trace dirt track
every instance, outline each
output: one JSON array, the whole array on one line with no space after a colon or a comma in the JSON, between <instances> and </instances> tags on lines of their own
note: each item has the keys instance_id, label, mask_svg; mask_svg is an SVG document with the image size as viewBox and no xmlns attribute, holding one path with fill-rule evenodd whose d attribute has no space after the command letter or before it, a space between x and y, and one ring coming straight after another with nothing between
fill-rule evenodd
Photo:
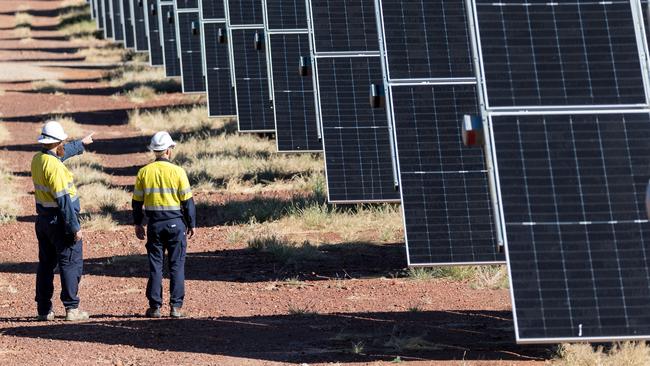
<instances>
[{"instance_id":1,"label":"dirt track","mask_svg":"<svg viewBox=\"0 0 650 366\"><path fill-rule=\"evenodd\" d=\"M36 149L34 142L40 123L50 114L72 114L78 122L97 132L91 151L98 153L115 183L129 187L136 169L148 160L144 150L145 138L126 124L126 113L136 106L124 98L112 97L100 79L105 68L100 65L78 68L80 57L67 52L82 46L58 39L55 29L58 1L0 1L0 88L6 92L0 96L0 116L12 134L10 140L0 145L0 159L8 163L24 190L23 212L15 223L0 226L0 365L76 365L97 364L120 365L258 365L278 363L341 364L387 364L398 356L408 364L508 365L539 364L548 356L548 348L518 346L514 344L508 291L504 290L472 290L467 284L442 280L420 282L392 277L405 266L403 245L335 245L328 248L325 260L305 264L298 273L307 280L299 287L282 281L288 272L269 257L248 251L244 246L227 246L223 226L202 226L188 248L186 310L191 317L183 320L148 320L141 316L147 304L144 294L147 273L144 245L136 240L126 218L115 232L89 232L85 238L86 273L81 288L82 306L94 315L90 321L73 325L60 320L49 323L34 321L33 285L37 258L36 241L33 231L34 211L28 163ZM33 42L21 42L13 37L14 13L21 6L29 6L35 14ZM65 81L68 90L60 95L31 93L30 81L54 77ZM157 107L177 103L183 96L168 95L139 108ZM223 197L210 199L218 210ZM64 313L59 301L55 301L57 316ZM306 309L308 314L298 314L290 309ZM408 311L416 306L421 311Z\"/></svg>"}]
</instances>

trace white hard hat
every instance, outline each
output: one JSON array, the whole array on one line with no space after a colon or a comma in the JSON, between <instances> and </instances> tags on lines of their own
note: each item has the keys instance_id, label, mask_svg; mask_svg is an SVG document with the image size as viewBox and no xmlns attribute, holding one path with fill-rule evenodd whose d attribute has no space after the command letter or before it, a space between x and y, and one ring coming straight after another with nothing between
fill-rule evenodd
<instances>
[{"instance_id":1,"label":"white hard hat","mask_svg":"<svg viewBox=\"0 0 650 366\"><path fill-rule=\"evenodd\" d=\"M176 144L173 140L169 133L165 131L161 131L156 133L155 133L151 139L150 146L149 144L148 148L153 151L164 151L172 147L176 146Z\"/></svg>"},{"instance_id":2,"label":"white hard hat","mask_svg":"<svg viewBox=\"0 0 650 366\"><path fill-rule=\"evenodd\" d=\"M45 123L43 127L40 135L37 141L42 144L50 144L64 141L68 136L64 131L63 127L59 122L54 120L50 120Z\"/></svg>"}]
</instances>

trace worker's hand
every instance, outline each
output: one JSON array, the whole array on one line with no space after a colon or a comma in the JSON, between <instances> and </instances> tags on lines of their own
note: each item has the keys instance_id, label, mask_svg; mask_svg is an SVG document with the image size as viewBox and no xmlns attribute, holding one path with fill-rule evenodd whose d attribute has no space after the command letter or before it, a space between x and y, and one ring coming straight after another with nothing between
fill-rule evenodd
<instances>
[{"instance_id":1,"label":"worker's hand","mask_svg":"<svg viewBox=\"0 0 650 366\"><path fill-rule=\"evenodd\" d=\"M93 141L93 136L95 133L96 132L91 132L90 134L85 137L81 140L82 144L85 145L91 144L95 141Z\"/></svg>"},{"instance_id":2,"label":"worker's hand","mask_svg":"<svg viewBox=\"0 0 650 366\"><path fill-rule=\"evenodd\" d=\"M188 229L187 227L186 234L188 239L191 239L195 234L195 229L190 227Z\"/></svg>"},{"instance_id":3,"label":"worker's hand","mask_svg":"<svg viewBox=\"0 0 650 366\"><path fill-rule=\"evenodd\" d=\"M145 240L146 236L146 234L145 227L141 225L135 225L135 233L136 237L140 240Z\"/></svg>"},{"instance_id":4,"label":"worker's hand","mask_svg":"<svg viewBox=\"0 0 650 366\"><path fill-rule=\"evenodd\" d=\"M81 230L80 230L76 232L74 238L75 242L81 241L83 239L83 235Z\"/></svg>"}]
</instances>

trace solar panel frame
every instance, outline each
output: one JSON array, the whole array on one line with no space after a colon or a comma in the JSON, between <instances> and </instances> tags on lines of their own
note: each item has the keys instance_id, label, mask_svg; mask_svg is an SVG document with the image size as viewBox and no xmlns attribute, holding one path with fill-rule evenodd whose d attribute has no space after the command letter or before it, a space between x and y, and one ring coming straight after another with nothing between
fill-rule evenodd
<instances>
[{"instance_id":1,"label":"solar panel frame","mask_svg":"<svg viewBox=\"0 0 650 366\"><path fill-rule=\"evenodd\" d=\"M462 115L477 115L479 108L477 86L472 59L467 18L460 20L458 16L467 16L464 4L451 0L423 1L375 0L380 48L388 119L395 138L395 146L408 266L426 266L500 264L505 263L501 239L496 229L499 220L491 212L497 208L493 200L497 193L489 183L490 168L480 148L463 146L461 132Z\"/></svg>"},{"instance_id":2,"label":"solar panel frame","mask_svg":"<svg viewBox=\"0 0 650 366\"><path fill-rule=\"evenodd\" d=\"M310 45L306 3L302 0L262 0L266 41L268 47L267 58L270 93L272 98L276 137L276 147L278 152L323 152L320 130L316 116L313 80L309 77L300 76L298 72L299 68L299 57L304 56L309 58L311 49ZM295 66L292 73L288 64L288 53L296 50L293 46L297 48L301 55L295 55ZM276 92L276 79L282 77L284 81L285 90ZM274 51L274 39L283 43ZM287 12L285 8L291 9L294 14L285 16ZM278 115L279 110L285 111L281 120ZM301 5L305 7L302 14L299 9ZM291 96L295 94L299 95L295 99ZM279 59L274 64L274 59Z\"/></svg>"},{"instance_id":3,"label":"solar panel frame","mask_svg":"<svg viewBox=\"0 0 650 366\"><path fill-rule=\"evenodd\" d=\"M175 9L175 13L176 35L178 51L180 62L182 86L182 92L186 94L201 94L205 93L205 71L203 68L203 56L202 52L204 48L202 44L203 40L202 34L199 34L199 46L197 50L199 54L198 62L191 56L194 66L198 65L200 68L201 76L198 76L196 68L192 68L192 75L186 71L188 60L184 60L183 41L181 26L183 25L180 20L181 17L196 15L196 20L199 32L202 32L200 17L200 12L198 7L193 9L185 8L178 8L177 4L179 0L174 1ZM194 53L195 51L190 52Z\"/></svg>"},{"instance_id":4,"label":"solar panel frame","mask_svg":"<svg viewBox=\"0 0 650 366\"><path fill-rule=\"evenodd\" d=\"M347 163L337 163L344 155L342 134L336 139L332 132L341 126L326 127L323 104L323 92L324 82L323 77L327 62L332 63L344 59L349 61L351 75L345 77L355 77L354 64L364 61L367 65L366 74L369 88L374 78L382 82L381 59L377 31L375 5L371 2L373 9L371 14L363 14L355 19L371 19L373 35L347 36L347 39L361 39L359 50L352 50L350 42L335 50L334 41L331 40L319 49L318 43L323 40L317 33L313 0L306 0L311 53L312 75L315 91L316 115L323 143L323 154L325 161L325 174L328 187L328 201L334 204L400 202L395 151L386 113L379 113L371 108L369 102L353 101L352 105L359 106L364 105L370 108L364 112L364 120L372 121L372 130L375 134L375 150L371 153L364 151L357 151L361 160L372 161L370 170L364 172L369 174L358 175L360 170ZM363 141L360 134L357 134L356 150L369 141ZM352 85L352 90L347 90L352 96L358 93L357 86ZM364 10L367 2L353 1ZM357 189L349 189L349 181L354 181ZM353 121L345 121L351 123L359 122L358 114ZM371 64L375 65L375 74L371 70ZM381 148L377 143L379 137L382 141ZM369 29L365 24L362 32ZM388 156L390 167L386 166ZM325 4L331 0L322 0ZM337 82L336 77L330 81ZM363 147L368 149L368 144Z\"/></svg>"},{"instance_id":5,"label":"solar panel frame","mask_svg":"<svg viewBox=\"0 0 650 366\"><path fill-rule=\"evenodd\" d=\"M124 36L124 47L128 49L132 49L135 47L135 43L133 31L132 22L131 4L130 3L134 0L120 0L120 6L122 14L122 24L121 24Z\"/></svg>"},{"instance_id":6,"label":"solar panel frame","mask_svg":"<svg viewBox=\"0 0 650 366\"><path fill-rule=\"evenodd\" d=\"M176 77L181 76L180 62L180 58L178 54L178 50L176 34L176 23L174 3L173 1L158 1L159 11L158 16L159 26L161 30L160 35L163 54L163 63L167 77ZM168 12L171 11L172 18L171 29L169 29L169 24L166 20L166 12Z\"/></svg>"},{"instance_id":7,"label":"solar panel frame","mask_svg":"<svg viewBox=\"0 0 650 366\"><path fill-rule=\"evenodd\" d=\"M251 50L239 44L234 36L253 30L264 33L265 26L263 16L262 0L224 0L229 43L230 69L235 96L238 131L242 133L271 133L275 132L274 116L271 109L271 103L269 77L269 68L266 57L264 55L263 70L259 60L251 60L257 63L257 67L260 74L254 78L242 75L242 63L238 62L238 58L250 56L244 52ZM246 93L246 95L260 97L260 103L266 104L257 108L251 103L245 103L242 96L244 86L250 91L251 87L257 89L259 93ZM247 17L243 9L249 6L253 16ZM264 36L262 49L265 54L269 51ZM253 119L254 109L262 113L261 118ZM265 79L262 86L253 84L253 79L260 80ZM259 4L258 11L253 10L255 5ZM244 65L248 68L247 61ZM236 51L242 51L241 55ZM244 107L248 110L246 114ZM242 10L240 14L236 12Z\"/></svg>"},{"instance_id":8,"label":"solar panel frame","mask_svg":"<svg viewBox=\"0 0 650 366\"><path fill-rule=\"evenodd\" d=\"M97 16L97 11L96 0L91 0L87 2L90 4L91 14L91 18L92 20L96 20Z\"/></svg>"},{"instance_id":9,"label":"solar panel frame","mask_svg":"<svg viewBox=\"0 0 650 366\"><path fill-rule=\"evenodd\" d=\"M102 32L103 35L104 23L104 1L102 0L94 0L94 6L96 9L96 13L97 15L95 21L96 19L96 29Z\"/></svg>"},{"instance_id":10,"label":"solar panel frame","mask_svg":"<svg viewBox=\"0 0 650 366\"><path fill-rule=\"evenodd\" d=\"M630 222L633 227L623 228L627 236L640 231L641 238L650 236L642 232L647 230L648 221L643 204L648 177L646 170L648 163L639 161L649 155L646 135L650 136L650 101L648 70L650 66L648 62L648 47L643 26L642 13L639 0L630 0L635 36L641 65L639 75L643 82L645 101L642 105L628 105L624 103L604 106L596 104L584 106L551 105L547 107L530 110L522 107L516 108L503 108L491 106L485 103L489 98L485 84L480 90L484 120L488 130L486 149L495 168L494 181L497 190L500 221L498 229L502 232L509 275L511 281L510 292L513 308L515 331L517 343L596 342L650 339L650 317L636 318L637 323L630 325L627 318L629 309L625 304L625 280L619 260L618 245L615 232L590 232L587 228L600 226L613 230L614 225L629 225L626 221ZM513 186L514 180L528 180L525 171L505 174L514 167L510 161L519 163L524 170L528 161L533 162L535 157L529 149L535 149L535 154L546 153L549 170L555 169L552 162L563 157L562 150L571 149L566 146L566 141L573 144L573 163L562 163L557 168L563 171L558 175L550 174L533 177L538 187L548 188L541 179L552 180L569 176L568 181L573 183L575 179L567 173L574 168L578 175L571 189L578 190L570 195L564 193L559 203L555 191L550 195L556 219L549 222L534 220L533 215L537 218L552 214L547 208L542 209L538 202L535 211L531 210L531 199L539 200L539 197L548 197L537 190L532 199L529 193L522 194L522 190L528 188L526 183ZM573 250L571 258L578 257L576 246L585 243L575 244L576 238L582 233L587 240L587 249L581 252L590 256L578 262L582 266L591 265L592 295L587 295L583 292L576 298L571 298L570 292L576 289L569 285L569 281L575 281L567 276L567 266L574 265L561 254L561 259L549 259L548 255L543 257L543 272L538 268L540 262L537 258L537 248L527 255L534 255L532 262L512 259L514 248L518 245L508 239L509 230L514 231L513 227L525 228L531 232L523 246L525 251L531 251L531 241L535 247L535 238L542 239L553 236L550 252L556 255L563 252L562 245L568 242ZM632 200L637 206L635 212L621 220L613 218L612 201L608 188L606 190L610 207L605 209L601 207L589 212L585 211L585 204L595 205L602 204L594 194L602 194L602 183L594 184L600 192L583 191L580 174L580 161L588 161L586 169L593 168L594 153L601 156L603 163L595 168L603 170L603 174L597 177L605 182L604 186L609 187L607 181L612 176L616 185L627 184L626 178L635 180L633 190L637 198ZM597 239L608 238L607 234L614 235L615 246L607 242L606 257L598 262L597 272L611 268L618 268L619 273L612 278L619 281L618 285L609 284L607 288L597 288L591 245L595 243L587 238L590 233ZM479 80L483 80L485 72L477 11L476 0L467 2L469 18L472 23L470 27L473 41L473 50L476 60L475 68ZM628 176L626 172L617 171L611 176L607 174L608 162L604 157L606 153L616 156L623 145L630 155L624 158L631 171ZM504 206L512 207L512 202L506 202L506 197L518 196L527 200L522 206L528 207L529 222L508 222L509 217L513 215L513 210L507 211ZM599 291L612 291L621 290L622 298L612 297L623 302L622 307L610 304L606 314L601 317L597 298L592 297ZM642 140L643 152L636 151L635 155L631 155L632 140L628 137L629 116L638 116L643 120L640 125L644 127L630 135ZM615 136L622 131L614 129L601 134L601 126L607 127L599 119L615 119L620 116L626 138L623 142ZM557 205L576 205L575 197L580 199L584 218L577 220L567 219L566 214L575 215L575 209L558 210ZM646 284L638 285L638 289L647 290L650 279L648 272L648 251L646 246L639 252L632 253L638 261L641 254L645 262L641 269L646 271ZM569 123L562 121L556 125L566 129L568 125L572 132L569 136L563 135L558 140L558 127L548 130L547 123L561 117L569 118ZM523 301L529 300L520 291L538 292L539 305L517 305L518 298ZM626 330L608 332L603 329L610 328L612 319L620 323L620 311L625 313ZM564 281L564 285L558 285L558 292L563 286L566 293L566 301L548 296L554 296L551 288L556 281ZM550 310L556 311L552 318L544 316L545 308L541 303L548 299L556 301L550 303ZM505 155L501 152L518 144L521 157ZM586 142L593 145L594 141L600 142L600 147L586 152L584 146L579 149L577 144ZM532 232L541 226L554 226L558 230L535 234ZM644 293L642 299L633 299L633 308L643 301L650 304L650 294ZM603 222L593 219L595 215L604 214L610 214L610 219ZM571 305L572 300L584 304L591 301L596 303L595 307L580 304L576 310ZM566 233L561 230L569 226L578 227L585 226L579 231ZM643 165L644 177L638 178L638 168L635 174L633 165ZM589 291L588 279L579 285L577 291ZM554 265L560 264L562 273L552 272L550 283L548 276ZM552 149L549 143L558 141L564 144L560 149ZM583 322L575 323L573 316L591 321L583 328ZM574 130L574 119L588 126ZM531 143L530 133L541 127L545 130L534 135ZM495 128L495 119L501 126L509 119L514 120L502 127ZM535 123L521 124L521 120L534 119ZM521 135L522 125L529 130L527 134ZM599 136L592 138L588 137L593 131L597 131ZM534 169L546 169L539 161ZM614 254L618 263L612 266L611 257ZM605 149L603 143L613 144L614 148ZM532 276L537 278L536 283L527 283ZM612 317L612 311L618 312L619 319ZM563 314L557 315L564 310L569 313L568 318ZM528 144L524 144L523 136L528 136ZM517 240L526 240L519 232ZM607 6L613 2L601 2L600 5ZM505 195L501 183L505 181L506 191ZM531 320L531 311L536 311L535 316ZM514 126L517 130L517 136L513 136ZM522 319L529 324L524 324L522 332ZM550 328L546 326L546 321L550 321ZM541 329L543 334L533 333ZM589 118L594 119L589 127ZM612 292L608 292L606 297L611 297ZM543 202L544 206L549 206L549 202ZM645 225L645 229L640 229L639 225ZM551 140L549 133L555 133ZM550 188L555 189L555 185L551 183ZM520 308L525 309L523 313L519 313ZM507 161L500 167L499 162ZM554 329L564 328L557 331L548 331ZM643 315L647 308L643 305ZM594 322L598 323L597 327L592 326ZM585 201L585 197L594 199ZM612 248L616 248L616 252L612 253ZM638 247L636 240L633 246ZM518 272L513 271L516 265ZM560 212L564 218L560 220ZM542 284L542 276L546 276ZM595 318L587 319L595 314ZM625 212L623 216L631 214ZM522 289L518 286L523 283Z\"/></svg>"},{"instance_id":11,"label":"solar panel frame","mask_svg":"<svg viewBox=\"0 0 650 366\"><path fill-rule=\"evenodd\" d=\"M124 35L122 25L123 20L122 19L123 16L121 10L121 0L110 0L110 5L113 23L113 38L116 43L124 43Z\"/></svg>"},{"instance_id":12,"label":"solar panel frame","mask_svg":"<svg viewBox=\"0 0 650 366\"><path fill-rule=\"evenodd\" d=\"M159 9L158 0L144 0L144 5L145 25L149 43L148 50L149 48L149 62L150 66L164 66L164 61L160 31L160 26L158 14Z\"/></svg>"},{"instance_id":13,"label":"solar panel frame","mask_svg":"<svg viewBox=\"0 0 650 366\"><path fill-rule=\"evenodd\" d=\"M144 7L144 0L130 0L131 12L132 18L132 24L134 35L134 50L137 52L148 52L149 45L148 36L146 29L146 25Z\"/></svg>"}]
</instances>

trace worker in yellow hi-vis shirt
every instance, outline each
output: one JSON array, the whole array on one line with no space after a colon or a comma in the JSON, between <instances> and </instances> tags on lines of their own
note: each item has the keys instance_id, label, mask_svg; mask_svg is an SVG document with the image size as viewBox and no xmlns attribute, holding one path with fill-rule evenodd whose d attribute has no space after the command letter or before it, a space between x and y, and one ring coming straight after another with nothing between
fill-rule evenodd
<instances>
[{"instance_id":1,"label":"worker in yellow hi-vis shirt","mask_svg":"<svg viewBox=\"0 0 650 366\"><path fill-rule=\"evenodd\" d=\"M73 176L62 161L84 152L84 146L93 142L92 133L81 140L63 144L68 137L58 121L47 121L44 126L38 139L43 149L34 156L31 165L31 173L34 185L37 216L35 227L39 246L39 260L36 279L36 296L38 319L42 321L55 319L52 304L54 270L58 265L61 279L61 298L66 310L66 320L72 321L89 319L88 313L79 309L78 286L83 272L82 237L79 219L80 206L76 188L73 181Z\"/></svg>"},{"instance_id":2,"label":"worker in yellow hi-vis shirt","mask_svg":"<svg viewBox=\"0 0 650 366\"><path fill-rule=\"evenodd\" d=\"M193 237L196 224L195 207L189 182L185 171L180 167L170 162L172 151L176 144L167 132L161 131L154 135L149 146L157 159L139 170L135 184L132 203L135 228L135 235L141 240L148 238L146 245L150 270L146 293L150 305L145 314L148 317L161 318L163 265L165 250L168 254L170 278L170 317L179 318L183 316L181 309L185 296L184 279L184 269L187 243L186 239ZM146 233L142 223L145 215L149 218Z\"/></svg>"}]
</instances>

